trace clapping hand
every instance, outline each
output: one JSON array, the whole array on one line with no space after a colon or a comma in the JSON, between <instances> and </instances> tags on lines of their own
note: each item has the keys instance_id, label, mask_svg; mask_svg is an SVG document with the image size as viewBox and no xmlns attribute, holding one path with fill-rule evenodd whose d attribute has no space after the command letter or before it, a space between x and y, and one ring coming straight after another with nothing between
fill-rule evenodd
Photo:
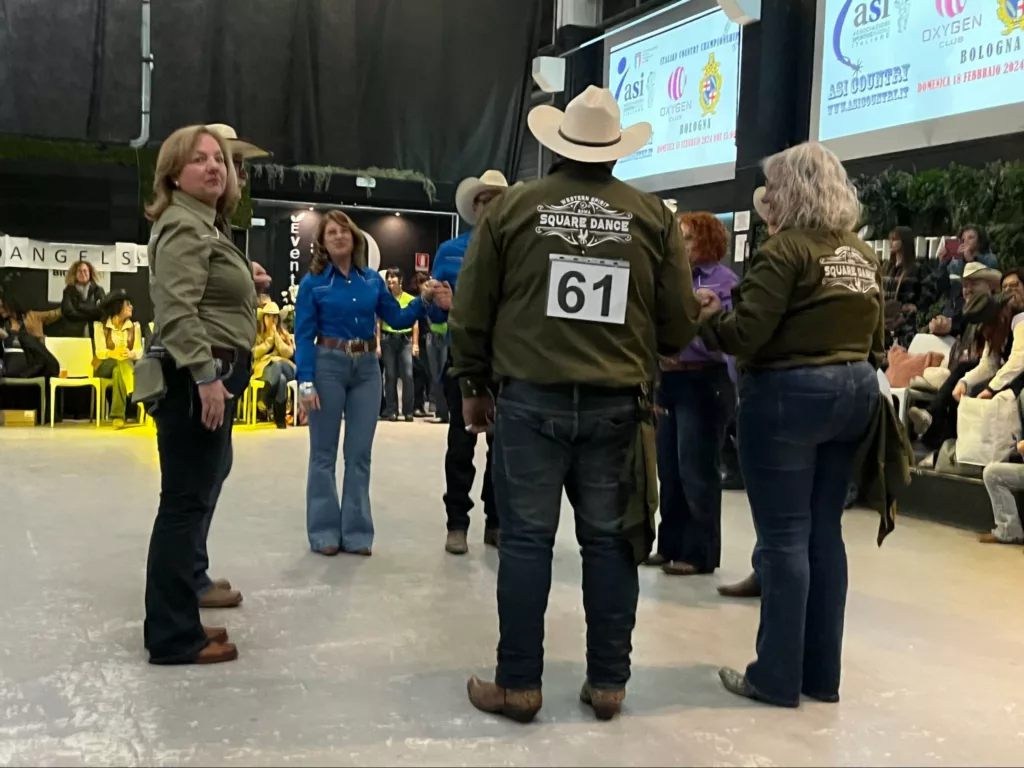
<instances>
[{"instance_id":1,"label":"clapping hand","mask_svg":"<svg viewBox=\"0 0 1024 768\"><path fill-rule=\"evenodd\" d=\"M701 306L700 319L703 320L720 311L722 307L721 301L715 292L707 288L698 288L695 293Z\"/></svg>"}]
</instances>

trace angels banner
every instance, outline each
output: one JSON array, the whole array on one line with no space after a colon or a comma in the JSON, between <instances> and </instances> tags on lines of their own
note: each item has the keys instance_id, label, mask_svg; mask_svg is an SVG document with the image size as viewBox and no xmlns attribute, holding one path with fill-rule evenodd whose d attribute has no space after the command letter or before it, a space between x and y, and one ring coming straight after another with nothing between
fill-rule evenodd
<instances>
[{"instance_id":1,"label":"angels banner","mask_svg":"<svg viewBox=\"0 0 1024 768\"><path fill-rule=\"evenodd\" d=\"M148 246L131 243L119 243L108 245L52 243L5 235L0 238L0 268L10 268L52 270L65 270L76 261L87 260L100 272L131 273L148 266Z\"/></svg>"}]
</instances>

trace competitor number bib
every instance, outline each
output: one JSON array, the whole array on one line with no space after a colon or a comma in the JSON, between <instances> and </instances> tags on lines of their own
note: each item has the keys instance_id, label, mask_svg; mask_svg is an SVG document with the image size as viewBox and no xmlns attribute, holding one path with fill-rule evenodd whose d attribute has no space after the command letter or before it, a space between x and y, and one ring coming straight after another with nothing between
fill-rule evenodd
<instances>
[{"instance_id":1,"label":"competitor number bib","mask_svg":"<svg viewBox=\"0 0 1024 768\"><path fill-rule=\"evenodd\" d=\"M601 259L579 256L551 254L547 306L547 316L581 321L624 324L627 303L629 280L629 261Z\"/></svg>"}]
</instances>

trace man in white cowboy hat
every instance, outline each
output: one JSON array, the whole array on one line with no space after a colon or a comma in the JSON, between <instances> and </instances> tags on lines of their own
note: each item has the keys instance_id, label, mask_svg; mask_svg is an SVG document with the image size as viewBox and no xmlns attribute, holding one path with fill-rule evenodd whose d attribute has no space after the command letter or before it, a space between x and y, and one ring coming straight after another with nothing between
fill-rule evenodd
<instances>
[{"instance_id":1,"label":"man in white cowboy hat","mask_svg":"<svg viewBox=\"0 0 1024 768\"><path fill-rule=\"evenodd\" d=\"M211 517L206 517L197 549L194 577L201 608L229 608L239 606L243 599L242 595L227 579L211 579L208 574L209 561L207 541ZM250 142L239 139L236 130L230 126L222 124L208 124L206 128L222 137L230 150L240 186L245 186L248 179L243 160L269 156L269 152L258 147ZM268 290L271 282L270 276L262 266L253 261L253 276L257 289L262 292ZM211 510L215 507L223 485L223 480L214 487L214 501ZM229 457L225 464L226 470L230 469L233 458ZM222 228L229 228L228 224L222 222Z\"/></svg>"},{"instance_id":2,"label":"man in white cowboy hat","mask_svg":"<svg viewBox=\"0 0 1024 768\"><path fill-rule=\"evenodd\" d=\"M232 161L235 168L240 188L244 188L248 182L248 176L245 164L246 160L269 157L272 153L259 147L253 143L239 138L235 128L225 124L208 124L205 128L217 134L224 140L232 154ZM271 278L262 265L253 261L253 274L257 289L262 292L268 291L271 283Z\"/></svg>"},{"instance_id":3,"label":"man in white cowboy hat","mask_svg":"<svg viewBox=\"0 0 1024 768\"><path fill-rule=\"evenodd\" d=\"M470 495L475 477L474 461L477 435L468 431L462 417L462 397L457 382L448 375L447 311L437 308L436 303L427 309L433 332L428 340L428 355L442 371L442 386L448 414L448 434L445 467L446 490L443 497L447 518L446 552L456 556L468 553L467 535L470 522L469 512L474 505ZM462 181L457 188L455 199L458 214L474 228L485 208L508 188L508 181L499 170L487 170L479 178L471 177ZM472 233L471 229L439 246L433 265L433 279L439 283L446 283L454 291ZM491 481L491 437L487 436L488 448L485 465L482 499L485 520L484 543L491 546L498 546L498 524Z\"/></svg>"},{"instance_id":4,"label":"man in white cowboy hat","mask_svg":"<svg viewBox=\"0 0 1024 768\"><path fill-rule=\"evenodd\" d=\"M475 431L494 430L493 484L502 528L497 593L500 628L496 681L469 680L469 699L479 709L528 722L541 707L544 619L551 582L551 564L563 489L575 509L576 535L582 549L584 605L587 619L587 677L580 697L603 720L619 713L630 674L630 650L638 597L638 566L648 554L647 526L653 505L647 492L636 505L633 488L650 489L653 455L653 407L648 394L657 372L657 354L678 355L694 337L700 314L681 231L673 214L658 197L641 192L611 175L615 163L646 146L653 132L647 122L621 129L619 107L609 90L591 86L562 112L550 106L537 107L529 115L528 125L539 142L561 157L547 177L504 193L479 224L465 257L459 294L450 316L454 376L461 380L464 420Z\"/></svg>"}]
</instances>

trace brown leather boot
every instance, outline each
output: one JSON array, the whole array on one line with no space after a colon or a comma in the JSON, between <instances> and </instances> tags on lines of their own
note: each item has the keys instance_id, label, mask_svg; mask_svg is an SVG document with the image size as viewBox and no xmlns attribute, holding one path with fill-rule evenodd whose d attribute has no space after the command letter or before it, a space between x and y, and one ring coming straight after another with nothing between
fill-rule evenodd
<instances>
[{"instance_id":1,"label":"brown leather boot","mask_svg":"<svg viewBox=\"0 0 1024 768\"><path fill-rule=\"evenodd\" d=\"M580 694L580 700L585 704L591 707L599 720L605 721L610 720L620 713L626 693L624 688L615 690L599 689L592 688L589 681L585 681Z\"/></svg>"},{"instance_id":2,"label":"brown leather boot","mask_svg":"<svg viewBox=\"0 0 1024 768\"><path fill-rule=\"evenodd\" d=\"M231 643L210 642L199 654L193 662L196 664L214 664L232 661L238 658L238 651L236 646Z\"/></svg>"},{"instance_id":3,"label":"brown leather boot","mask_svg":"<svg viewBox=\"0 0 1024 768\"><path fill-rule=\"evenodd\" d=\"M481 680L475 676L468 681L467 688L470 701L478 709L484 712L501 715L521 723L530 723L542 706L542 693L540 689L519 691L505 689L492 682Z\"/></svg>"},{"instance_id":4,"label":"brown leather boot","mask_svg":"<svg viewBox=\"0 0 1024 768\"><path fill-rule=\"evenodd\" d=\"M238 590L226 589L214 585L205 593L199 598L200 608L231 608L239 606L243 600L242 594Z\"/></svg>"},{"instance_id":5,"label":"brown leather boot","mask_svg":"<svg viewBox=\"0 0 1024 768\"><path fill-rule=\"evenodd\" d=\"M450 531L447 533L445 549L449 553L455 555L463 555L468 553L468 548L467 535L466 531Z\"/></svg>"},{"instance_id":6,"label":"brown leather boot","mask_svg":"<svg viewBox=\"0 0 1024 768\"><path fill-rule=\"evenodd\" d=\"M225 590L231 590L232 586L230 582L226 579L212 579L212 587L219 588Z\"/></svg>"},{"instance_id":7,"label":"brown leather boot","mask_svg":"<svg viewBox=\"0 0 1024 768\"><path fill-rule=\"evenodd\" d=\"M228 643L228 633L225 627L208 627L204 626L203 629L206 636L212 643Z\"/></svg>"},{"instance_id":8,"label":"brown leather boot","mask_svg":"<svg viewBox=\"0 0 1024 768\"><path fill-rule=\"evenodd\" d=\"M755 573L751 573L745 580L733 585L723 585L718 587L719 594L723 596L737 598L761 598L761 585Z\"/></svg>"},{"instance_id":9,"label":"brown leather boot","mask_svg":"<svg viewBox=\"0 0 1024 768\"><path fill-rule=\"evenodd\" d=\"M496 528L485 529L483 541L485 545L495 548L499 548L500 542L500 530Z\"/></svg>"}]
</instances>

